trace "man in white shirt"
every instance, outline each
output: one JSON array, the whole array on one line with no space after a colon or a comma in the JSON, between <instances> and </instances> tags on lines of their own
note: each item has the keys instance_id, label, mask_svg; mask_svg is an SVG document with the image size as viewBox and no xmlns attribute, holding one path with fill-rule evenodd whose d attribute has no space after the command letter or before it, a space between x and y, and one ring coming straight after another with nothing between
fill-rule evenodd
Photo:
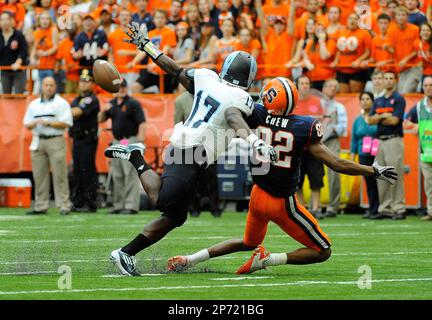
<instances>
[{"instance_id":1,"label":"man in white shirt","mask_svg":"<svg viewBox=\"0 0 432 320\"><path fill-rule=\"evenodd\" d=\"M339 85L337 80L332 79L325 81L323 88L324 97L321 102L325 115L322 121L324 130L324 134L321 141L334 153L338 156L340 153L340 137L346 135L347 125L347 113L345 107L340 103L334 100L335 97L339 90ZM326 210L326 217L335 217L339 210L340 202L340 175L332 170L328 170L327 174L329 187L329 203Z\"/></svg>"},{"instance_id":2,"label":"man in white shirt","mask_svg":"<svg viewBox=\"0 0 432 320\"><path fill-rule=\"evenodd\" d=\"M70 211L71 207L66 158L66 144L64 136L65 129L73 125L73 120L70 105L65 99L56 94L56 83L53 77L46 77L42 83L42 92L41 97L30 102L23 121L24 126L28 129L32 130L33 136L32 142L30 146L32 163L32 168L35 185L35 202L33 211L28 212L28 214L45 214L49 208L50 190L50 169L52 173L56 206L62 215L67 215Z\"/></svg>"}]
</instances>

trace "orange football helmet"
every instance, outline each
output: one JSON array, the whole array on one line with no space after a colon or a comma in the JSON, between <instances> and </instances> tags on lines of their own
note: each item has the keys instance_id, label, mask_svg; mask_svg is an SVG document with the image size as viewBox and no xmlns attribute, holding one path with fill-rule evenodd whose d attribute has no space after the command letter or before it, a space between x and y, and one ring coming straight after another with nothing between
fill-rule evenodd
<instances>
[{"instance_id":1,"label":"orange football helmet","mask_svg":"<svg viewBox=\"0 0 432 320\"><path fill-rule=\"evenodd\" d=\"M260 99L266 109L273 113L276 113L280 115L287 116L292 113L297 103L298 99L298 91L294 83L290 80L286 78L280 77L276 77L268 82L263 88L260 94Z\"/></svg>"}]
</instances>

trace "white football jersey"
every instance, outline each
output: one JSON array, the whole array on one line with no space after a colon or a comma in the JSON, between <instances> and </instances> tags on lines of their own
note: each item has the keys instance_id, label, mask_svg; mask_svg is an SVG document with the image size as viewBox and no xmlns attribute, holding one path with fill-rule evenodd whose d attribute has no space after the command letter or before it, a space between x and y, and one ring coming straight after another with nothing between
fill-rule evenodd
<instances>
[{"instance_id":1,"label":"white football jersey","mask_svg":"<svg viewBox=\"0 0 432 320\"><path fill-rule=\"evenodd\" d=\"M194 89L195 91L194 100L191 112L187 120L176 124L175 128L170 140L175 147L183 149L199 145L203 145L206 150L208 160L208 164L215 162L220 154L225 151L231 140L235 137L234 130L230 129L224 114L226 109L232 107L239 109L242 113L248 116L252 113L254 105L253 99L247 92L239 88L230 86L222 82L216 73L208 69L196 69L194 75Z\"/></svg>"}]
</instances>

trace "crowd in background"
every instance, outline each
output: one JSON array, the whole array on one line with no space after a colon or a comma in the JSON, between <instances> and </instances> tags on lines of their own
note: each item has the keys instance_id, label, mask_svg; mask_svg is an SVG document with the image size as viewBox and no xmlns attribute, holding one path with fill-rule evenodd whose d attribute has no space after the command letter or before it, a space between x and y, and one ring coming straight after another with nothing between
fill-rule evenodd
<instances>
[{"instance_id":1,"label":"crowd in background","mask_svg":"<svg viewBox=\"0 0 432 320\"><path fill-rule=\"evenodd\" d=\"M256 80L252 89L258 91L267 80L276 76L286 76L296 81L300 96L296 113L306 110L305 115L314 115L309 107L316 96L309 94L315 88L321 98L316 116L323 122L324 132L323 142L335 153L340 153L340 138L347 131L347 114L344 106L333 99L337 93L359 93L362 113L355 122L351 147L352 159L358 155L361 163L371 165L376 156L381 165L395 166L399 176L403 177L403 136L402 123L408 111L402 94L427 90L425 98L409 112L409 121L428 123L420 138L422 147L425 176L431 176L430 140L430 125L432 110L432 18L432 1L403 0L399 1L377 0L371 1L337 0L326 1L312 0L217 0L117 0L84 1L80 0L4 0L0 5L0 65L8 68L0 70L3 93L31 93L25 85L28 79L34 80L33 93L43 93L37 104L44 103L43 83L55 83L57 92L79 94L75 108L84 110L89 102L97 100L98 86L83 92L87 77L83 70L90 69L96 59L107 59L115 64L124 79L122 93L99 111L99 122L111 117L115 142L144 141L144 134L141 128L146 118L142 114L138 123L121 115L127 109L139 110L128 93L177 92L181 100L192 101L175 82L133 45L125 42L127 26L132 20L146 25L151 40L164 52L185 68L205 67L219 71L225 57L234 50L247 51L256 58L259 66ZM404 219L406 214L403 178L393 187L377 184L375 179L366 179L370 208L366 217ZM323 186L324 171L321 163L317 163L305 153L302 163L302 177L307 174L312 192L311 210L317 218L321 218L320 190ZM334 217L340 209L340 176L329 171L330 201L325 216ZM124 194L114 207L114 213L123 212L136 213L138 209L137 196L129 202ZM82 199L72 205L87 211L95 211L95 203L82 205ZM44 139L58 138L61 126L56 131L45 128ZM112 167L120 180L130 176L126 169ZM51 122L36 123L25 124L32 131L37 125L51 127ZM35 212L46 212L46 202L42 202ZM89 148L95 152L95 146L91 144L92 134L88 130ZM97 128L97 109L93 114L92 125ZM432 220L432 204L428 203L428 220ZM72 112L75 126L80 114ZM123 192L130 187L117 182ZM428 185L428 197L432 198L432 187ZM33 67L31 71L21 67L28 65ZM75 142L84 138L73 135ZM219 217L219 207L212 210ZM59 208L67 213L72 208ZM37 150L33 150L32 158L37 156ZM71 127L68 121L61 125Z\"/></svg>"},{"instance_id":2,"label":"crowd in background","mask_svg":"<svg viewBox=\"0 0 432 320\"><path fill-rule=\"evenodd\" d=\"M2 85L4 93L25 93L25 80L32 79L35 83L32 91L38 94L41 80L48 75L55 75L59 92L76 93L79 68L91 67L95 59L107 59L113 62L131 86L132 92L174 92L177 86L168 75L160 80L161 71L132 45L122 41L128 23L134 21L147 26L151 40L184 67L209 67L218 71L224 58L233 50L243 50L251 53L258 60L259 68L256 85L257 91L261 79L277 76L296 78L303 74L311 79L313 88L321 89L325 79L334 78L340 82L340 92L361 92L373 69L385 71L392 70L399 74L401 93L421 91L421 81L425 75L432 75L432 29L431 24L432 0L357 0L219 0L215 1L205 0L1 0L0 5L0 66L8 66L10 70L2 70ZM28 65L34 67L30 73L19 68Z\"/></svg>"}]
</instances>

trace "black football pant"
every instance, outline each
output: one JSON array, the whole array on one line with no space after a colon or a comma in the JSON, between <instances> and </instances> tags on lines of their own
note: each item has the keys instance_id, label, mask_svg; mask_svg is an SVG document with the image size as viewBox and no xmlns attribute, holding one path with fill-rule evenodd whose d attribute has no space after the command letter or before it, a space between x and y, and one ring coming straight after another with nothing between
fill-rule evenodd
<instances>
[{"instance_id":1,"label":"black football pant","mask_svg":"<svg viewBox=\"0 0 432 320\"><path fill-rule=\"evenodd\" d=\"M73 146L73 185L74 185L72 197L74 207L79 208L85 207L92 210L97 209L97 195L98 179L95 162L96 158L96 152L98 141L94 135L87 135L81 139L75 138Z\"/></svg>"}]
</instances>

